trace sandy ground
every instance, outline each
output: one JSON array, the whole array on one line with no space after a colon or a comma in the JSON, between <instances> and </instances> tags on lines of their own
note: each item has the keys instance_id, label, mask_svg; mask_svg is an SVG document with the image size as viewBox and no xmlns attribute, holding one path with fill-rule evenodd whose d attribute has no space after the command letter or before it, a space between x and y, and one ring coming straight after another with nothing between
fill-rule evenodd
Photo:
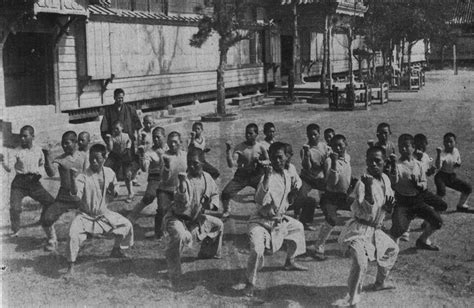
<instances>
[{"instance_id":1,"label":"sandy ground","mask_svg":"<svg viewBox=\"0 0 474 308\"><path fill-rule=\"evenodd\" d=\"M166 278L166 263L164 257L165 241L147 240L143 234L151 229L153 208L146 209L135 228L136 245L128 253L130 260L117 260L108 258L113 240L106 238L88 240L81 251L76 278L67 282L62 277L66 270L65 248L68 226L74 214L64 214L57 225L60 242L59 253L55 255L43 251L44 235L38 224L39 204L26 200L22 217L23 228L18 239L9 239L8 196L8 185L12 178L2 173L2 184L0 192L3 197L0 226L2 251L1 256L2 304L9 307L30 306L116 306L209 307L232 306L298 307L302 306L325 307L345 294L350 264L336 240L340 230L331 237L328 247L329 260L318 263L304 256L298 261L310 268L308 272L286 272L281 270L285 255L282 251L266 257L264 269L259 273L256 298L250 299L243 297L239 289L248 255L248 243L246 233L246 220L254 207L252 189L244 190L233 203L233 217L225 223L225 238L222 260L196 260L197 248L186 250L183 268L187 289L174 292ZM470 154L474 153L473 120L474 72L462 71L454 77L451 71L427 72L427 86L417 93L392 93L390 104L372 106L370 111L328 112L324 107L304 104L291 106L266 106L244 111L240 119L232 122L205 124L205 134L212 149L207 159L220 169L222 175L218 182L222 189L234 172L225 166L224 141L230 140L235 144L243 139L244 126L250 122L258 123L261 128L266 120L276 123L278 139L290 142L297 151L305 141L305 126L313 121L323 128L332 127L338 132L347 136L354 174L360 176L364 167L364 155L367 139L375 138L375 126L382 121L391 122L394 142L401 133L425 133L430 141L428 153L435 156L435 148L441 144L443 134L452 130L458 137L458 147L463 157L463 165L458 174L472 183L474 162ZM448 211L443 214L444 226L433 238L441 248L440 252L416 251L413 244L420 232L413 231L409 242L402 242L400 257L390 277L396 290L374 293L365 293L360 307L474 307L474 215L455 213L457 194L448 189ZM125 187L121 186L121 195L110 207L125 214L140 199L145 187L145 175L141 175L137 196L132 204L125 203ZM187 135L192 123L182 122L167 127L167 131L178 130ZM43 183L54 195L58 188L58 178L44 178ZM370 284L375 278L376 266L371 266L365 282ZM305 233L308 245L313 245L318 231ZM314 223L318 230L323 218L318 210ZM301 161L295 156L294 162L299 170ZM415 220L411 226L418 227L422 220ZM428 186L434 191L433 179Z\"/></svg>"}]
</instances>

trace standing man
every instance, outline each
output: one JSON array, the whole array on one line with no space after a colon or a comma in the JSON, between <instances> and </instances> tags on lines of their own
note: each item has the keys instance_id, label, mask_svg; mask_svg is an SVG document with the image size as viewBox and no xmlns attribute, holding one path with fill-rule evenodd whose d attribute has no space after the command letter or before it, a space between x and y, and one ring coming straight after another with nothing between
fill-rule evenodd
<instances>
[{"instance_id":1,"label":"standing man","mask_svg":"<svg viewBox=\"0 0 474 308\"><path fill-rule=\"evenodd\" d=\"M100 128L102 137L105 141L105 134L112 134L112 124L117 120L123 123L123 132L128 134L134 145L136 139L136 135L137 131L143 127L138 116L136 109L132 106L124 103L124 96L125 94L123 89L118 88L114 92L114 104L106 107L104 113Z\"/></svg>"},{"instance_id":2,"label":"standing man","mask_svg":"<svg viewBox=\"0 0 474 308\"><path fill-rule=\"evenodd\" d=\"M135 146L137 141L138 131L142 128L142 124L136 110L133 106L124 103L124 90L120 88L114 90L114 104L105 107L104 114L100 127L102 139L107 143L105 136L108 134L112 135L113 127L113 122L120 121L123 125L123 133L128 134L132 142L131 147L131 152L132 158L135 158ZM134 185L138 185L135 179L137 169L132 175L132 182Z\"/></svg>"}]
</instances>

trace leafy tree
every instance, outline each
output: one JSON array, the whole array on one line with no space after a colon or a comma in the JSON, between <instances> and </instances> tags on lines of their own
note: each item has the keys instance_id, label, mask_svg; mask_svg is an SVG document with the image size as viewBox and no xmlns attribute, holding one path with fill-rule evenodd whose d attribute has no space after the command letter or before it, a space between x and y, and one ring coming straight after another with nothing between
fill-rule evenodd
<instances>
[{"instance_id":1,"label":"leafy tree","mask_svg":"<svg viewBox=\"0 0 474 308\"><path fill-rule=\"evenodd\" d=\"M225 68L227 64L227 56L229 49L240 41L248 39L252 36L254 31L250 30L248 26L248 22L245 18L243 13L248 7L248 2L240 0L213 0L213 12L211 16L204 15L199 21L198 32L194 34L190 40L190 45L199 48L204 44L213 33L217 33L219 36L218 44L219 48L219 64L217 70L217 115L223 116L226 115L225 96L225 83L224 78L225 72Z\"/></svg>"}]
</instances>

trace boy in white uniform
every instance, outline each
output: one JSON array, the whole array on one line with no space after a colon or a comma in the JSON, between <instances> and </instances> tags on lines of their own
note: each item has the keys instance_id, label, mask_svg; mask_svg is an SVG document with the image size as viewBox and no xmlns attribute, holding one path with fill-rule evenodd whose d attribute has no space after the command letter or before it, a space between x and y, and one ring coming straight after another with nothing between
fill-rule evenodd
<instances>
[{"instance_id":1,"label":"boy in white uniform","mask_svg":"<svg viewBox=\"0 0 474 308\"><path fill-rule=\"evenodd\" d=\"M81 244L87 239L87 234L99 234L112 233L115 237L115 242L111 253L111 257L122 258L126 257L122 250L133 246L133 227L129 220L117 213L108 209L107 206L109 196L117 196L116 189L117 182L115 174L110 168L104 166L106 151L105 145L95 144L90 149L89 161L90 167L86 170L84 174L72 174L75 179L71 186L71 192L75 193L80 202L79 212L72 222L70 228L67 254L69 265L67 276L74 274L74 268L76 259L80 249Z\"/></svg>"},{"instance_id":2,"label":"boy in white uniform","mask_svg":"<svg viewBox=\"0 0 474 308\"><path fill-rule=\"evenodd\" d=\"M308 269L300 265L295 262L295 257L306 252L306 244L304 234L304 228L301 222L284 214L289 207L288 196L293 190L299 190L301 187L301 181L298 176L294 177L286 170L288 156L286 143L276 142L271 145L269 149L271 164L264 165L264 175L257 188L255 199L258 208L257 213L250 217L249 223L250 253L248 260L246 277L247 277L245 292L246 296L253 296L257 275L257 270L263 266L264 253L266 249L276 252L280 249L285 240L287 244L287 256L284 268L287 270L300 270L304 271Z\"/></svg>"},{"instance_id":3,"label":"boy in white uniform","mask_svg":"<svg viewBox=\"0 0 474 308\"><path fill-rule=\"evenodd\" d=\"M355 186L355 199L351 206L352 217L338 239L341 244L347 245L353 262L348 280L348 295L344 298L335 302L336 307L356 305L360 300L360 295L369 261L377 261L378 269L376 279L371 289L375 291L394 288L386 284L386 279L397 258L399 250L398 245L381 229L385 216L391 214L395 201L390 181L387 175L383 173L385 158L385 150L377 145L368 149L366 156L367 172Z\"/></svg>"}]
</instances>

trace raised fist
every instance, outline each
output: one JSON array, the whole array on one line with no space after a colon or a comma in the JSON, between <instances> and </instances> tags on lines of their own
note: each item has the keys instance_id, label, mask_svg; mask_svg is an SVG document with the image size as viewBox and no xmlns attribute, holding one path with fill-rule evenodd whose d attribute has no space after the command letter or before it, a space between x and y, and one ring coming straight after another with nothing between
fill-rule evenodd
<instances>
[{"instance_id":1,"label":"raised fist","mask_svg":"<svg viewBox=\"0 0 474 308\"><path fill-rule=\"evenodd\" d=\"M187 173L185 172L182 172L178 173L178 178L181 183L184 183L186 181Z\"/></svg>"},{"instance_id":2,"label":"raised fist","mask_svg":"<svg viewBox=\"0 0 474 308\"><path fill-rule=\"evenodd\" d=\"M367 141L368 146L370 147L374 147L375 143L376 142L372 139L371 139Z\"/></svg>"},{"instance_id":3,"label":"raised fist","mask_svg":"<svg viewBox=\"0 0 474 308\"><path fill-rule=\"evenodd\" d=\"M392 154L394 153L390 154L389 158L390 160L390 162L394 163L395 162L397 158L396 154Z\"/></svg>"},{"instance_id":4,"label":"raised fist","mask_svg":"<svg viewBox=\"0 0 474 308\"><path fill-rule=\"evenodd\" d=\"M110 134L106 134L105 136L105 140L108 141L110 141L112 137Z\"/></svg>"},{"instance_id":5,"label":"raised fist","mask_svg":"<svg viewBox=\"0 0 474 308\"><path fill-rule=\"evenodd\" d=\"M147 134L146 132L141 132L141 138L144 139L146 138Z\"/></svg>"},{"instance_id":6,"label":"raised fist","mask_svg":"<svg viewBox=\"0 0 474 308\"><path fill-rule=\"evenodd\" d=\"M165 168L169 169L170 167L170 157L167 155L163 155L162 157Z\"/></svg>"},{"instance_id":7,"label":"raised fist","mask_svg":"<svg viewBox=\"0 0 474 308\"><path fill-rule=\"evenodd\" d=\"M436 150L438 154L441 154L442 150L443 150L442 147L437 147Z\"/></svg>"},{"instance_id":8,"label":"raised fist","mask_svg":"<svg viewBox=\"0 0 474 308\"><path fill-rule=\"evenodd\" d=\"M303 151L306 153L309 151L310 147L308 144L304 144L303 147Z\"/></svg>"},{"instance_id":9,"label":"raised fist","mask_svg":"<svg viewBox=\"0 0 474 308\"><path fill-rule=\"evenodd\" d=\"M265 175L266 176L268 177L271 173L273 169L273 167L271 165L270 161L266 160L265 161L261 161L260 164L262 165Z\"/></svg>"},{"instance_id":10,"label":"raised fist","mask_svg":"<svg viewBox=\"0 0 474 308\"><path fill-rule=\"evenodd\" d=\"M225 143L226 147L226 151L230 151L231 149L231 142L230 141L226 141Z\"/></svg>"},{"instance_id":11,"label":"raised fist","mask_svg":"<svg viewBox=\"0 0 474 308\"><path fill-rule=\"evenodd\" d=\"M336 153L332 152L329 154L330 159L333 161L337 160L339 157L340 156Z\"/></svg>"},{"instance_id":12,"label":"raised fist","mask_svg":"<svg viewBox=\"0 0 474 308\"><path fill-rule=\"evenodd\" d=\"M361 176L361 180L363 184L367 187L372 185L374 179L371 175L365 174Z\"/></svg>"},{"instance_id":13,"label":"raised fist","mask_svg":"<svg viewBox=\"0 0 474 308\"><path fill-rule=\"evenodd\" d=\"M143 156L145 152L145 149L143 145L139 145L141 146L138 146L138 154L141 156Z\"/></svg>"}]
</instances>

